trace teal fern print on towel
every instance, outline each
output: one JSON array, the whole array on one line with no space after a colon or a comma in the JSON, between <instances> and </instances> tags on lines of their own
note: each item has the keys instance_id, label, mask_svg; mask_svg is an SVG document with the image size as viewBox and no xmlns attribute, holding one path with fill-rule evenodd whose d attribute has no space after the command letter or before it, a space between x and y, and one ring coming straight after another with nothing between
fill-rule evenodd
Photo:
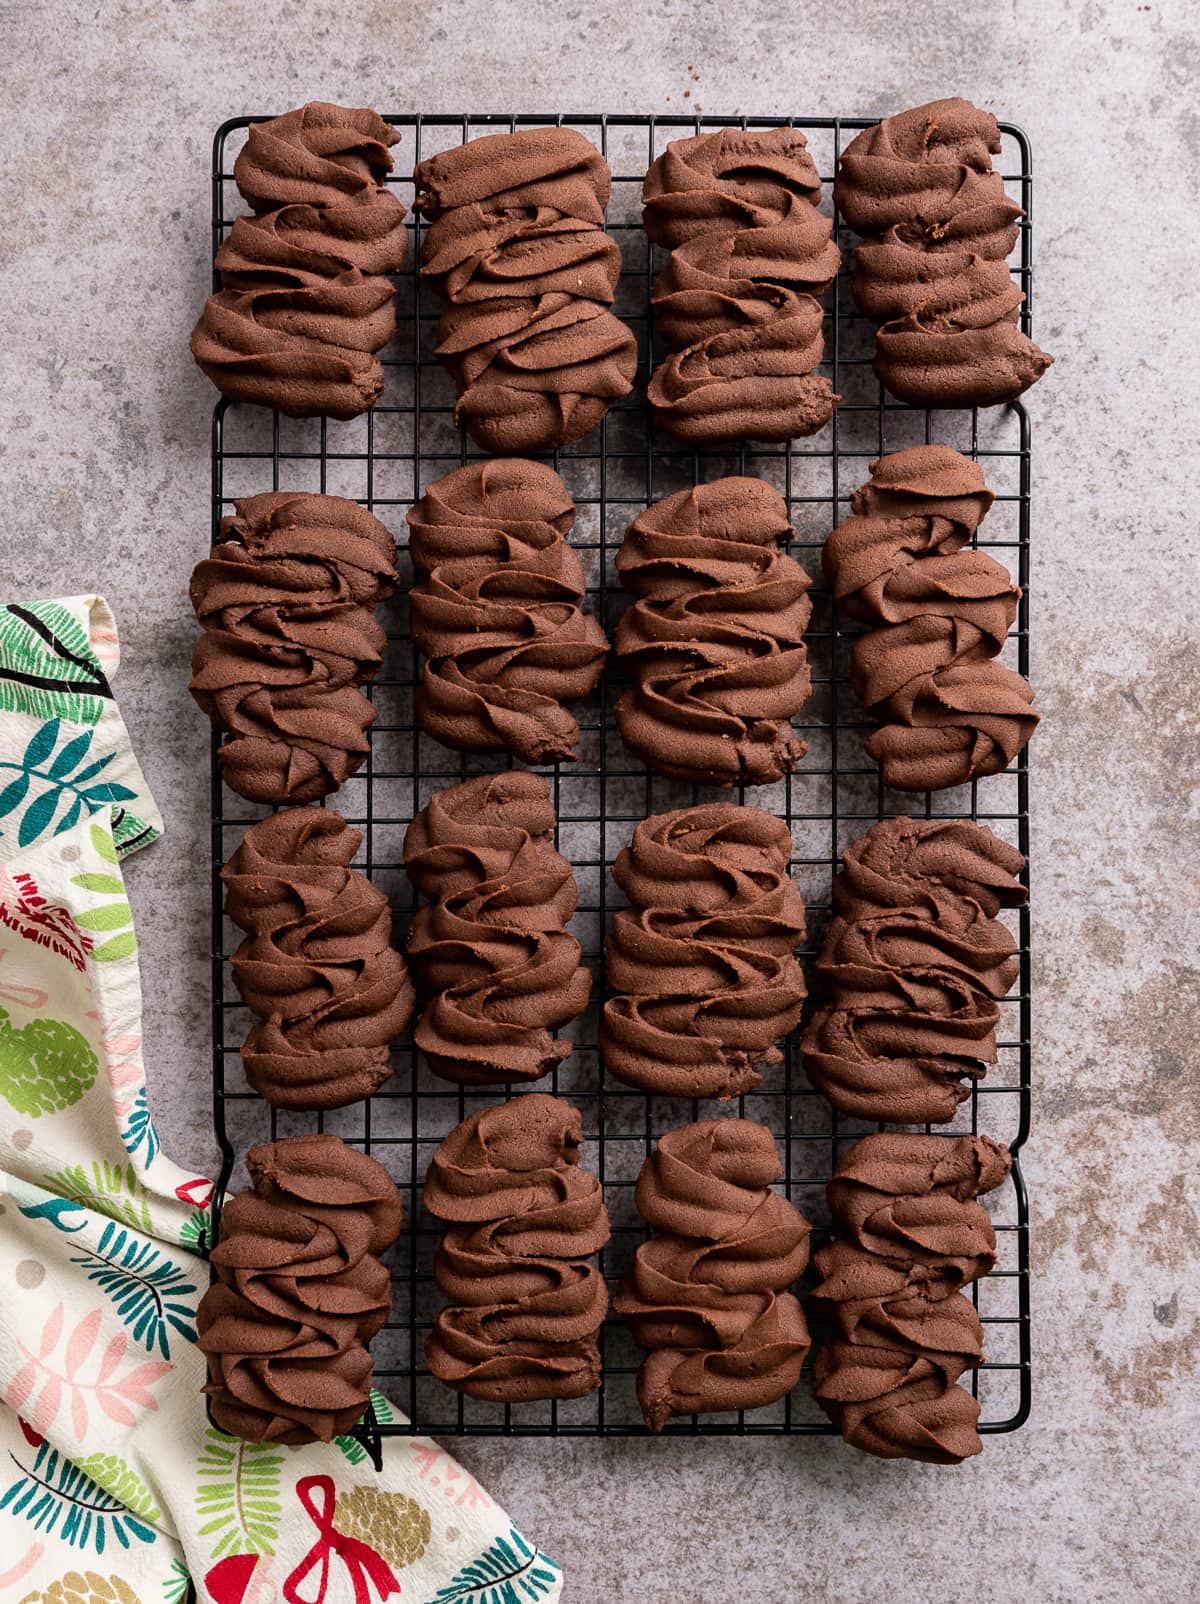
<instances>
[{"instance_id":1,"label":"teal fern print on towel","mask_svg":"<svg viewBox=\"0 0 1200 1604\"><path fill-rule=\"evenodd\" d=\"M0 777L12 776L0 791L0 821L16 814L17 846L26 848L49 831L56 836L74 827L85 810L91 814L112 804L134 799L135 793L128 787L100 777L117 754L114 750L94 760L90 755L95 729L72 735L60 746L62 719L55 716L38 727L28 741L20 761L0 759ZM7 833L12 825L0 823L0 833Z\"/></svg>"},{"instance_id":2,"label":"teal fern print on towel","mask_svg":"<svg viewBox=\"0 0 1200 1604\"><path fill-rule=\"evenodd\" d=\"M160 1150L160 1140L149 1111L146 1089L143 1085L136 1094L131 1110L120 1131L122 1143L131 1157L136 1157L141 1147L146 1146L144 1165L149 1166Z\"/></svg>"},{"instance_id":3,"label":"teal fern print on towel","mask_svg":"<svg viewBox=\"0 0 1200 1604\"><path fill-rule=\"evenodd\" d=\"M98 1058L83 1035L67 1022L40 1017L19 1028L11 1024L8 1012L0 1007L0 1094L16 1112L33 1118L63 1110L78 1102L94 1083L98 1069Z\"/></svg>"},{"instance_id":4,"label":"teal fern print on towel","mask_svg":"<svg viewBox=\"0 0 1200 1604\"><path fill-rule=\"evenodd\" d=\"M101 1555L114 1541L127 1550L135 1543L149 1544L157 1540L154 1528L107 1491L70 1460L42 1440L29 1464L10 1451L9 1458L18 1475L0 1496L0 1510L6 1509L32 1523L35 1530L48 1537L57 1537L76 1548L87 1549Z\"/></svg>"},{"instance_id":5,"label":"teal fern print on towel","mask_svg":"<svg viewBox=\"0 0 1200 1604\"><path fill-rule=\"evenodd\" d=\"M434 1595L431 1604L527 1604L547 1597L562 1576L559 1567L525 1540L514 1525L506 1536L499 1536L470 1564L460 1570L451 1582Z\"/></svg>"},{"instance_id":6,"label":"teal fern print on towel","mask_svg":"<svg viewBox=\"0 0 1200 1604\"><path fill-rule=\"evenodd\" d=\"M88 1280L97 1284L114 1303L118 1313L134 1338L150 1353L157 1351L165 1358L170 1358L170 1328L193 1344L197 1337L194 1321L196 1286L188 1280L184 1270L172 1262L156 1247L115 1223L106 1224L96 1248L72 1256L71 1262L85 1268Z\"/></svg>"},{"instance_id":7,"label":"teal fern print on towel","mask_svg":"<svg viewBox=\"0 0 1200 1604\"><path fill-rule=\"evenodd\" d=\"M66 715L79 725L97 724L106 702L112 701L112 692L84 628L70 611L55 601L39 600L28 604L0 606L0 711L23 713L47 720Z\"/></svg>"}]
</instances>

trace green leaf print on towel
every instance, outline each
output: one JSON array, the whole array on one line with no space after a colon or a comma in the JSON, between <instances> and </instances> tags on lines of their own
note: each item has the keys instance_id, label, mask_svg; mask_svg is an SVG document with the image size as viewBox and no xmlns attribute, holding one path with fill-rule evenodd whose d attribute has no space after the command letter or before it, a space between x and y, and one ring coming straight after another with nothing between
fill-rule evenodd
<instances>
[{"instance_id":1,"label":"green leaf print on towel","mask_svg":"<svg viewBox=\"0 0 1200 1604\"><path fill-rule=\"evenodd\" d=\"M107 937L91 947L89 956L95 962L107 962L126 957L136 950L136 940L132 925L132 914L124 883L119 874L87 871L71 877L71 883L83 890L115 899L73 914L75 924L92 935ZM91 832L94 845L103 836L104 843L103 855L108 862L108 853L115 853L111 837L94 825Z\"/></svg>"},{"instance_id":2,"label":"green leaf print on towel","mask_svg":"<svg viewBox=\"0 0 1200 1604\"><path fill-rule=\"evenodd\" d=\"M198 1208L191 1212L180 1227L178 1235L179 1245L195 1255L205 1252L211 1220L207 1210Z\"/></svg>"},{"instance_id":3,"label":"green leaf print on towel","mask_svg":"<svg viewBox=\"0 0 1200 1604\"><path fill-rule=\"evenodd\" d=\"M44 719L68 715L77 725L95 725L113 694L83 625L69 610L55 601L39 600L29 604L0 606L0 711L22 713Z\"/></svg>"},{"instance_id":4,"label":"green leaf print on towel","mask_svg":"<svg viewBox=\"0 0 1200 1604\"><path fill-rule=\"evenodd\" d=\"M189 1591L190 1585L190 1575L183 1563L177 1558L172 1558L168 1574L163 1583L163 1594L164 1604L182 1604Z\"/></svg>"},{"instance_id":5,"label":"green leaf print on towel","mask_svg":"<svg viewBox=\"0 0 1200 1604\"><path fill-rule=\"evenodd\" d=\"M155 1231L149 1204L154 1196L141 1180L132 1164L125 1165L96 1161L86 1168L84 1164L70 1165L43 1178L46 1188L64 1198L150 1234Z\"/></svg>"},{"instance_id":6,"label":"green leaf print on towel","mask_svg":"<svg viewBox=\"0 0 1200 1604\"><path fill-rule=\"evenodd\" d=\"M202 1521L198 1535L212 1541L211 1559L218 1560L231 1553L274 1554L281 1514L280 1481L283 1453L273 1445L242 1442L207 1424L204 1445L197 1464L196 1510Z\"/></svg>"},{"instance_id":7,"label":"green leaf print on towel","mask_svg":"<svg viewBox=\"0 0 1200 1604\"><path fill-rule=\"evenodd\" d=\"M355 1438L349 1435L338 1435L333 1438L334 1443L352 1465L360 1464L367 1458L367 1452L363 1445ZM370 1394L371 1409L377 1423L392 1423L395 1419L395 1414L387 1399L375 1389L371 1387Z\"/></svg>"},{"instance_id":8,"label":"green leaf print on towel","mask_svg":"<svg viewBox=\"0 0 1200 1604\"><path fill-rule=\"evenodd\" d=\"M71 1546L103 1554L114 1540L124 1549L130 1549L135 1541L148 1545L156 1540L155 1529L106 1491L73 1462L43 1441L28 1465L10 1451L9 1458L19 1475L0 1496L0 1510L7 1509L31 1522L35 1530L48 1536L56 1536Z\"/></svg>"},{"instance_id":9,"label":"green leaf print on towel","mask_svg":"<svg viewBox=\"0 0 1200 1604\"><path fill-rule=\"evenodd\" d=\"M78 1102L94 1083L98 1069L98 1058L82 1034L67 1022L43 1018L34 1019L20 1029L11 1024L8 1012L0 1007L0 1094L17 1113L37 1118L43 1114L61 1111Z\"/></svg>"},{"instance_id":10,"label":"green leaf print on towel","mask_svg":"<svg viewBox=\"0 0 1200 1604\"><path fill-rule=\"evenodd\" d=\"M122 1504L134 1514L150 1524L156 1524L162 1517L148 1488L134 1470L118 1455L97 1452L76 1461L78 1467L100 1487L120 1500Z\"/></svg>"}]
</instances>

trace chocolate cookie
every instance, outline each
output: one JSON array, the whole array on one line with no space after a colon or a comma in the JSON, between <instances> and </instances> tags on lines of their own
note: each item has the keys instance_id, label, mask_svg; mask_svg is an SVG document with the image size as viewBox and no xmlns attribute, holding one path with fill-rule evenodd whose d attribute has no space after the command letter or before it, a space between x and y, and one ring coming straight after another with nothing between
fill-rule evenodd
<instances>
[{"instance_id":1,"label":"chocolate cookie","mask_svg":"<svg viewBox=\"0 0 1200 1604\"><path fill-rule=\"evenodd\" d=\"M631 905L617 911L606 945L608 981L615 994L604 1003L598 1044L605 1068L622 1081L649 1091L673 1096L730 1098L751 1090L761 1082L758 1066L782 1061L776 1043L798 1024L806 988L795 951L805 940L805 908L799 891L788 873L793 841L786 823L755 808L710 803L652 817L637 825L631 844L619 853L612 874Z\"/></svg>"},{"instance_id":2,"label":"chocolate cookie","mask_svg":"<svg viewBox=\"0 0 1200 1604\"><path fill-rule=\"evenodd\" d=\"M235 501L235 514L222 520L217 544L192 573L191 602L204 632L194 651L190 691L212 722L229 735L217 752L224 783L248 800L275 805L316 801L340 787L365 762L369 749L366 732L377 714L360 688L378 673L387 636L372 612L376 603L392 594L396 580L394 539L381 523L355 502L327 495L279 491Z\"/></svg>"},{"instance_id":3,"label":"chocolate cookie","mask_svg":"<svg viewBox=\"0 0 1200 1604\"><path fill-rule=\"evenodd\" d=\"M657 334L676 350L654 370L648 392L656 423L679 438L698 444L740 439L782 441L813 434L828 422L839 399L827 379L814 373L824 356L823 311L817 298L836 278L841 256L832 239L832 221L818 212L821 185L803 134L796 129L746 130L728 128L672 142L648 170L644 186L644 227L652 240L672 252L653 289Z\"/></svg>"},{"instance_id":4,"label":"chocolate cookie","mask_svg":"<svg viewBox=\"0 0 1200 1604\"><path fill-rule=\"evenodd\" d=\"M250 1149L246 1161L253 1188L228 1200L222 1209L220 1240L210 1256L215 1276L197 1311L198 1347L207 1355L212 1418L220 1429L245 1441L296 1444L328 1440L357 1424L369 1402L372 1359L365 1345L384 1326L391 1309L390 1275L379 1259L399 1234L403 1216L400 1194L381 1164L330 1134L291 1137Z\"/></svg>"},{"instance_id":5,"label":"chocolate cookie","mask_svg":"<svg viewBox=\"0 0 1200 1604\"><path fill-rule=\"evenodd\" d=\"M813 1364L814 1396L851 1445L878 1456L952 1465L980 1452L978 1401L956 1381L983 1360L983 1331L977 1312L961 1289L987 1274L996 1262L996 1238L990 1219L975 1198L1001 1185L1011 1169L1010 1155L989 1137L946 1137L889 1133L866 1136L844 1155L827 1187L836 1237L813 1256L821 1280L812 1293L812 1311L829 1325L830 1336L817 1350Z\"/></svg>"},{"instance_id":6,"label":"chocolate cookie","mask_svg":"<svg viewBox=\"0 0 1200 1604\"><path fill-rule=\"evenodd\" d=\"M730 476L674 494L646 509L629 529L617 557L618 575L634 601L620 620L615 639L616 658L634 686L621 697L616 714L623 741L657 773L702 784L771 783L792 770L807 748L791 729L790 720L807 699L811 686L804 632L811 615L808 575L779 545L793 534L784 499L762 480Z\"/></svg>"},{"instance_id":7,"label":"chocolate cookie","mask_svg":"<svg viewBox=\"0 0 1200 1604\"><path fill-rule=\"evenodd\" d=\"M582 561L566 539L575 518L575 506L560 477L548 466L519 459L498 459L460 467L433 484L408 515L411 554L418 581L410 592L412 637L426 659L415 703L421 729L447 746L475 752L508 751L525 763L540 765L575 757L580 730L564 704L589 695L597 686L609 646L600 624L582 609L586 589Z\"/></svg>"},{"instance_id":8,"label":"chocolate cookie","mask_svg":"<svg viewBox=\"0 0 1200 1604\"><path fill-rule=\"evenodd\" d=\"M431 222L422 250L422 271L447 303L440 322L437 353L454 377L459 391L454 419L487 451L500 456L549 451L591 432L613 401L629 393L638 360L633 332L610 312L620 268L620 250L603 231L604 209L611 190L611 174L600 152L579 133L563 127L485 136L421 162L415 170L416 209Z\"/></svg>"},{"instance_id":9,"label":"chocolate cookie","mask_svg":"<svg viewBox=\"0 0 1200 1604\"><path fill-rule=\"evenodd\" d=\"M786 1289L803 1273L808 1261L810 1225L792 1204L770 1188L783 1173L769 1129L747 1120L732 1119L691 1124L665 1134L641 1169L636 1190L637 1209L657 1234L640 1246L613 1302L647 1355L638 1372L637 1393L647 1425L657 1433L671 1416L758 1408L782 1397L796 1385L810 1344L800 1301Z\"/></svg>"},{"instance_id":10,"label":"chocolate cookie","mask_svg":"<svg viewBox=\"0 0 1200 1604\"><path fill-rule=\"evenodd\" d=\"M415 996L403 955L390 945L391 915L386 895L350 865L363 837L333 810L295 807L252 825L222 872L228 915L247 935L232 957L232 975L242 1000L259 1017L241 1049L248 1082L276 1107L310 1110L336 1108L368 1097L391 1075L390 1044L409 1023Z\"/></svg>"},{"instance_id":11,"label":"chocolate cookie","mask_svg":"<svg viewBox=\"0 0 1200 1604\"><path fill-rule=\"evenodd\" d=\"M816 967L828 1002L808 1021L801 1046L808 1079L843 1115L904 1125L948 1121L995 1058L999 1005L1019 973L1016 942L995 916L1000 907L1019 907L1027 893L1017 878L1024 866L1022 854L987 830L966 820L922 820L904 817L878 823L843 854L843 872L833 881L834 913Z\"/></svg>"},{"instance_id":12,"label":"chocolate cookie","mask_svg":"<svg viewBox=\"0 0 1200 1604\"><path fill-rule=\"evenodd\" d=\"M1022 675L994 661L1004 646L1022 594L1004 567L979 549L966 549L994 499L977 464L948 447L928 444L886 456L871 464L871 481L851 496L852 516L831 532L821 558L826 578L842 613L870 626L852 647L851 683L881 727L867 740L866 751L880 763L885 784L896 789L923 792L962 784L1005 770L1028 742L1038 721L1031 688Z\"/></svg>"},{"instance_id":13,"label":"chocolate cookie","mask_svg":"<svg viewBox=\"0 0 1200 1604\"><path fill-rule=\"evenodd\" d=\"M313 102L284 116L252 125L235 165L235 182L256 215L237 219L214 259L224 287L208 301L190 339L195 362L225 395L297 416L354 417L374 405L383 390L384 371L375 353L388 342L395 328L394 287L388 275L398 271L406 252L405 208L385 186L393 162L388 150L400 136L373 111Z\"/></svg>"},{"instance_id":14,"label":"chocolate cookie","mask_svg":"<svg viewBox=\"0 0 1200 1604\"><path fill-rule=\"evenodd\" d=\"M993 170L991 156L1002 149L997 119L963 99L952 97L902 112L859 134L840 157L833 199L846 222L865 240L856 250L851 292L860 309L879 325L874 370L885 387L903 402L926 407L991 406L1015 399L1041 377L1054 360L1019 331L1018 318L1024 295L1011 278L1005 260L1015 244L1022 210L1007 197L1002 176Z\"/></svg>"},{"instance_id":15,"label":"chocolate cookie","mask_svg":"<svg viewBox=\"0 0 1200 1604\"><path fill-rule=\"evenodd\" d=\"M440 1289L452 1304L439 1312L425 1347L431 1375L472 1397L509 1403L582 1397L600 1384L601 1366L596 1336L609 1304L604 1279L590 1259L609 1239L609 1223L598 1179L578 1165L582 1126L580 1112L551 1095L532 1093L472 1114L444 1140L432 1158L423 1199L431 1214L452 1224L438 1247L434 1272Z\"/></svg>"},{"instance_id":16,"label":"chocolate cookie","mask_svg":"<svg viewBox=\"0 0 1200 1604\"><path fill-rule=\"evenodd\" d=\"M415 889L427 900L415 912L408 943L408 955L427 999L414 1038L435 1073L463 1085L491 1085L535 1080L550 1072L572 1049L550 1032L578 1016L587 1005L591 977L580 963L580 943L564 929L576 908L577 888L570 864L553 846L555 815L546 779L536 774L514 771L479 776L434 795L408 826L404 843L404 864Z\"/></svg>"}]
</instances>

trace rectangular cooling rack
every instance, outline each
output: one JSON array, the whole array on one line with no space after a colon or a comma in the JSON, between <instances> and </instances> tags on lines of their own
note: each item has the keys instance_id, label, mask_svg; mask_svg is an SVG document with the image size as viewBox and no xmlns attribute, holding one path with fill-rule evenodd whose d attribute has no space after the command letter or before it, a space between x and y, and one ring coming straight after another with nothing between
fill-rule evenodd
<instances>
[{"instance_id":1,"label":"rectangular cooling rack","mask_svg":"<svg viewBox=\"0 0 1200 1604\"><path fill-rule=\"evenodd\" d=\"M809 906L808 958L818 952L841 850L879 819L898 813L978 819L1029 855L1027 753L1010 772L929 798L886 791L862 744L871 727L848 684L849 643L820 582L820 548L876 456L927 440L952 445L978 459L997 498L978 543L1008 565L1024 594L1003 661L1028 674L1030 430L1023 406L927 414L887 399L871 371L872 330L851 305L846 262L826 316L826 371L844 400L826 431L786 446L694 451L652 433L643 391L650 368L650 291L658 263L639 223L643 173L668 140L724 126L803 129L828 189L844 141L874 120L606 115L565 116L392 115L400 174L428 155L486 133L549 125L573 126L600 146L615 174L606 228L620 241L624 264L615 310L638 334L641 366L635 391L588 437L551 458L580 509L572 540L587 567L590 603L611 636L624 601L613 562L628 523L649 504L682 487L733 472L762 476L788 497L797 536L789 549L816 579L809 645L815 691L796 726L810 746L795 773L776 785L718 794L764 807L789 821L795 844L793 872ZM417 275L423 223L410 215L411 245L398 281L398 337L384 355L386 390L376 409L355 421L295 420L219 400L212 431L212 533L237 497L285 487L356 497L388 524L402 546L400 594L379 610L390 639L383 670L368 691L378 711L366 767L329 801L365 834L358 865L390 895L402 946L413 901L400 854L406 824L433 792L506 761L450 752L416 730L411 702L420 664L408 638L406 512L431 481L481 453L453 425L454 384L433 356L439 307ZM634 1387L639 1351L612 1314L601 1333L604 1385L584 1400L505 1407L461 1397L430 1378L423 1343L441 1300L431 1274L439 1227L421 1208L421 1184L435 1146L466 1114L505 1095L502 1089L458 1090L429 1073L405 1036L394 1050L395 1076L369 1102L321 1116L278 1113L247 1088L238 1051L252 1021L233 988L228 959L239 937L223 916L219 870L259 813L220 786L214 739L212 781L213 1117L223 1159L217 1195L245 1183L240 1158L253 1143L311 1129L333 1131L382 1160L405 1195L406 1229L389 1255L394 1286L393 1318L372 1344L377 1388L408 1415L408 1422L367 1418L354 1433L377 1464L384 1435L642 1436ZM605 922L620 898L607 870L643 816L701 800L699 789L653 776L621 745L612 715L621 686L610 669L595 700L576 708L582 729L579 762L547 769L559 818L559 847L573 862L581 893L573 928L595 977L592 1007L565 1032L576 1048L546 1086L583 1110L586 1166L601 1176L614 1233L601 1265L614 1288L644 1233L632 1201L637 1171L659 1133L700 1116L700 1104L649 1096L605 1079L595 1048ZM1027 1419L1030 1400L1028 1208L1018 1157L1031 1114L1029 908L1007 915L1020 942L1020 984L1002 1005L998 1062L943 1132L986 1132L1014 1150L1012 1179L990 1199L1000 1250L996 1271L971 1289L986 1329L987 1363L973 1377L984 1433L1013 1432ZM770 1125L787 1171L781 1187L815 1225L818 1244L829 1227L823 1189L840 1152L872 1126L839 1118L807 1084L795 1040L758 1090L737 1100L737 1112ZM779 1404L753 1412L669 1421L665 1435L832 1434L804 1382ZM1002 123L1005 186L1025 211L1013 271L1026 295L1021 326L1029 333L1031 313L1031 168L1028 141L1019 129ZM242 206L231 175L250 117L231 119L215 135L212 180L214 252ZM411 207L411 177L389 180Z\"/></svg>"}]
</instances>

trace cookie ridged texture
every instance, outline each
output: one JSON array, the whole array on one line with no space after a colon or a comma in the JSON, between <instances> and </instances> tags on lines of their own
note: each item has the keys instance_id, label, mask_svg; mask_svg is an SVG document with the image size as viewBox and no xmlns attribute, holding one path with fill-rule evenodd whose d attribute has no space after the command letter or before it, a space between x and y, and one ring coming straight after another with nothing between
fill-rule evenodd
<instances>
[{"instance_id":1,"label":"cookie ridged texture","mask_svg":"<svg viewBox=\"0 0 1200 1604\"><path fill-rule=\"evenodd\" d=\"M1041 377L1053 360L1017 327L1023 296L1004 263L1016 241L1022 210L1007 197L1002 176L993 170L992 158L1002 147L996 118L964 100L955 97L904 111L859 134L841 155L833 199L845 220L865 241L856 251L851 290L860 309L879 324L874 369L884 386L902 401L926 407L991 406L1015 399Z\"/></svg>"},{"instance_id":2,"label":"cookie ridged texture","mask_svg":"<svg viewBox=\"0 0 1200 1604\"><path fill-rule=\"evenodd\" d=\"M228 915L247 935L232 958L233 979L244 1002L259 1017L241 1049L250 1086L277 1107L308 1110L336 1108L368 1097L391 1075L390 1044L409 1023L415 994L403 955L390 944L391 914L386 895L350 865L363 837L331 809L304 807L279 812L250 827L222 873Z\"/></svg>"},{"instance_id":3,"label":"cookie ridged texture","mask_svg":"<svg viewBox=\"0 0 1200 1604\"><path fill-rule=\"evenodd\" d=\"M679 438L696 443L743 439L784 441L814 433L828 422L838 401L828 380L813 371L823 359L822 309L817 299L836 277L840 259L830 219L819 214L820 181L801 131L782 128L758 131L727 129L672 142L646 173L643 222L652 241L672 250L652 292L657 332L675 351L653 371L648 391L656 423Z\"/></svg>"},{"instance_id":4,"label":"cookie ridged texture","mask_svg":"<svg viewBox=\"0 0 1200 1604\"><path fill-rule=\"evenodd\" d=\"M368 1404L372 1362L365 1345L383 1327L391 1308L390 1276L379 1257L398 1236L403 1218L399 1193L382 1165L329 1134L291 1137L251 1149L246 1161L253 1188L228 1200L221 1213L221 1237L211 1256L215 1278L197 1310L198 1346L207 1355L212 1416L219 1428L245 1441L296 1444L328 1440L355 1425Z\"/></svg>"},{"instance_id":5,"label":"cookie ridged texture","mask_svg":"<svg viewBox=\"0 0 1200 1604\"><path fill-rule=\"evenodd\" d=\"M600 1384L600 1358L596 1337L609 1303L604 1281L591 1259L609 1240L609 1223L598 1178L578 1165L582 1128L580 1112L558 1098L532 1093L472 1114L443 1141L430 1164L423 1197L429 1212L450 1224L434 1258L437 1284L451 1304L440 1311L426 1345L430 1372L446 1384L473 1397L508 1402L582 1397Z\"/></svg>"},{"instance_id":6,"label":"cookie ridged texture","mask_svg":"<svg viewBox=\"0 0 1200 1604\"><path fill-rule=\"evenodd\" d=\"M543 128L487 136L443 151L421 162L413 175L418 195L413 208L433 223L454 210L474 204L497 212L549 208L563 216L599 227L611 192L611 173L600 151L580 132L566 128Z\"/></svg>"},{"instance_id":7,"label":"cookie ridged texture","mask_svg":"<svg viewBox=\"0 0 1200 1604\"><path fill-rule=\"evenodd\" d=\"M758 809L728 804L706 804L650 817L637 826L631 844L619 853L612 874L631 905L618 910L605 949L611 995L603 1006L598 1045L606 1070L624 1082L661 1095L726 1099L750 1091L762 1081L759 1067L781 1061L777 1042L798 1024L805 995L803 974L795 953L805 938L805 905L789 871L793 840L786 823Z\"/></svg>"},{"instance_id":8,"label":"cookie ridged texture","mask_svg":"<svg viewBox=\"0 0 1200 1604\"><path fill-rule=\"evenodd\" d=\"M882 727L870 735L865 750L880 764L886 785L906 791L945 789L1004 771L1027 744L1038 722L1031 688L1024 677L994 660L1004 647L1022 594L1005 567L979 549L965 549L994 500L977 464L947 446L912 447L871 464L871 480L851 496L852 514L826 540L822 559L825 574L841 612L869 626L851 650L850 678L856 692Z\"/></svg>"},{"instance_id":9,"label":"cookie ridged texture","mask_svg":"<svg viewBox=\"0 0 1200 1604\"><path fill-rule=\"evenodd\" d=\"M780 546L793 533L782 496L762 480L733 476L681 491L651 506L630 526L617 557L618 575L634 601L621 618L614 641L616 656L633 685L618 701L617 721L624 743L659 774L703 784L771 783L792 770L807 748L791 729L790 718L803 706L811 687L804 633L811 615L808 575Z\"/></svg>"},{"instance_id":10,"label":"cookie ridged texture","mask_svg":"<svg viewBox=\"0 0 1200 1604\"><path fill-rule=\"evenodd\" d=\"M976 1310L961 1289L990 1272L996 1257L995 1231L977 1197L1001 1185L1012 1167L1008 1152L986 1136L942 1137L887 1133L861 1139L840 1161L828 1189L836 1236L813 1256L821 1280L811 1296L832 1332L813 1358L815 1398L851 1444L877 1456L951 1464L979 1453L978 1404L958 1379L983 1361L983 1332Z\"/></svg>"},{"instance_id":11,"label":"cookie ridged texture","mask_svg":"<svg viewBox=\"0 0 1200 1604\"><path fill-rule=\"evenodd\" d=\"M222 776L231 789L249 800L275 805L316 801L340 787L365 761L368 751L366 731L377 715L360 688L378 673L387 636L371 609L393 592L396 579L394 540L381 523L355 502L321 494L277 491L235 501L235 513L223 519L217 543L192 574L190 601L204 632L195 649L189 690L213 723L228 733L217 754Z\"/></svg>"},{"instance_id":12,"label":"cookie ridged texture","mask_svg":"<svg viewBox=\"0 0 1200 1604\"><path fill-rule=\"evenodd\" d=\"M810 1344L801 1303L786 1289L803 1273L808 1261L810 1226L794 1206L770 1187L782 1174L772 1135L766 1127L741 1119L699 1122L665 1133L641 1169L635 1195L639 1212L657 1234L641 1245L613 1303L645 1353L636 1389L647 1425L656 1432L674 1415L756 1408L775 1401L795 1387Z\"/></svg>"},{"instance_id":13,"label":"cookie ridged texture","mask_svg":"<svg viewBox=\"0 0 1200 1604\"><path fill-rule=\"evenodd\" d=\"M601 626L583 608L586 586L582 562L567 540L576 509L559 475L547 466L519 459L495 459L458 468L430 486L408 516L411 555L418 580L410 592L412 637L426 659L415 703L422 730L448 746L475 752L508 751L522 761L536 766L575 757L580 731L566 705L594 691L609 647Z\"/></svg>"},{"instance_id":14,"label":"cookie ridged texture","mask_svg":"<svg viewBox=\"0 0 1200 1604\"><path fill-rule=\"evenodd\" d=\"M548 451L580 438L596 427L613 401L629 393L638 360L633 332L610 311L620 267L620 250L602 228L612 178L600 151L574 129L548 128L488 136L428 158L415 168L416 210L431 220L422 251L422 272L446 303L440 322L437 352L459 388L454 419L486 450L499 456Z\"/></svg>"},{"instance_id":15,"label":"cookie ridged texture","mask_svg":"<svg viewBox=\"0 0 1200 1604\"><path fill-rule=\"evenodd\" d=\"M414 1037L434 1072L460 1084L491 1085L535 1080L550 1072L571 1050L569 1042L551 1033L579 1015L587 1005L591 978L580 962L580 945L564 928L576 908L577 890L571 865L553 846L555 815L547 781L540 775L516 771L479 776L435 795L407 828L404 845L405 868L424 901L414 914L407 954L427 998Z\"/></svg>"},{"instance_id":16,"label":"cookie ridged texture","mask_svg":"<svg viewBox=\"0 0 1200 1604\"><path fill-rule=\"evenodd\" d=\"M1019 975L1018 944L994 915L1001 906L1019 906L1026 894L1017 877L1025 864L1022 854L987 830L966 820L944 821L897 818L876 825L843 855L844 870L834 881L834 914L816 966L826 1001L806 1025L801 1047L809 1080L841 1114L898 1125L948 1121L995 1058L999 1004Z\"/></svg>"},{"instance_id":17,"label":"cookie ridged texture","mask_svg":"<svg viewBox=\"0 0 1200 1604\"><path fill-rule=\"evenodd\" d=\"M235 165L235 182L256 215L238 218L215 256L223 288L209 299L190 340L194 358L213 383L231 399L272 407L292 416L355 417L378 401L385 377L376 353L391 339L395 326L394 289L389 276L401 266L408 246L404 207L385 186L398 134L371 110L316 102L267 122L252 124Z\"/></svg>"}]
</instances>

